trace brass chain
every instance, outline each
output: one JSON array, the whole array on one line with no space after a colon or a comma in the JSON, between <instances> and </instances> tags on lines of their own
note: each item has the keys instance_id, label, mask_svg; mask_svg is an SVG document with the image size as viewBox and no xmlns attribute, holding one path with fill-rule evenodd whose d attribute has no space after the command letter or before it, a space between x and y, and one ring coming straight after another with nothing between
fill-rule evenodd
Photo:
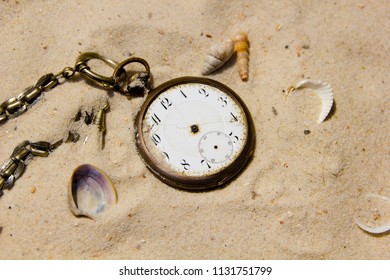
<instances>
[{"instance_id":1,"label":"brass chain","mask_svg":"<svg viewBox=\"0 0 390 280\"><path fill-rule=\"evenodd\" d=\"M20 144L15 148L10 157L0 168L0 198L3 193L3 189L11 189L16 181L23 173L28 162L33 156L46 157L64 141L61 140L53 144L43 141L32 143L29 141L25 141Z\"/></svg>"},{"instance_id":2,"label":"brass chain","mask_svg":"<svg viewBox=\"0 0 390 280\"><path fill-rule=\"evenodd\" d=\"M38 100L43 93L53 88L60 83L61 78L68 80L74 76L76 72L80 73L84 77L107 89L112 89L120 92L123 94L128 95L132 92L140 91L147 92L147 86L146 84L150 77L150 68L146 61L140 58L134 57L128 59L120 63L114 61L96 53L83 53L78 58L74 68L70 67L66 67L62 71L55 75L51 73L44 75L33 85L23 90L17 97L13 97L0 104L0 125L4 123L9 119L17 116L23 113ZM92 71L91 70L87 63L90 59L98 59L115 69L114 74L110 77L103 76ZM146 70L146 71L137 73L131 77L128 82L128 87L126 91L121 88L121 84L126 75L124 68L126 65L134 62L143 64Z\"/></svg>"},{"instance_id":3,"label":"brass chain","mask_svg":"<svg viewBox=\"0 0 390 280\"><path fill-rule=\"evenodd\" d=\"M23 113L39 99L43 93L53 88L61 82L61 79L70 79L75 74L76 70L71 67L65 67L62 71L55 75L52 73L45 74L33 85L23 90L17 97L13 97L0 104L0 125L4 123L11 118L16 117ZM24 141L15 148L10 157L0 168L0 198L3 194L3 189L11 189L18 178L22 175L29 160L34 156L46 157L46 156L64 141L61 140L53 144L43 141L32 143L29 141Z\"/></svg>"},{"instance_id":4,"label":"brass chain","mask_svg":"<svg viewBox=\"0 0 390 280\"><path fill-rule=\"evenodd\" d=\"M13 97L0 104L0 125L4 124L7 120L20 115L37 102L43 93L53 88L62 82L62 80L68 80L74 76L77 72L87 79L97 84L106 89L110 89L115 90L125 95L130 95L130 93L147 92L147 82L150 76L150 71L148 63L140 58L130 58L121 63L118 63L108 58L96 53L83 53L78 58L74 67L65 67L62 71L57 74L49 73L44 75L33 85L23 90L17 97ZM45 157L56 148L63 143L62 139L53 144L44 141L36 142L24 141L16 147L10 157L0 168L0 198L3 194L3 190L12 188L16 180L22 175L29 160L34 156ZM89 67L87 62L92 59L97 59L102 61L115 70L113 75L109 77L104 76L94 72ZM145 72L137 73L129 79L127 89L122 90L123 81L126 77L126 71L123 66L134 62L143 64L146 70ZM104 136L106 132L105 119L106 112L109 108L108 101L105 106L99 111L96 122L101 133L101 147L104 148Z\"/></svg>"},{"instance_id":5,"label":"brass chain","mask_svg":"<svg viewBox=\"0 0 390 280\"><path fill-rule=\"evenodd\" d=\"M4 123L9 119L17 116L25 112L32 105L38 100L42 93L49 90L53 88L60 83L60 78L69 79L75 74L76 70L70 67L66 67L59 73L55 75L53 73L49 73L44 75L33 85L23 90L17 97L13 97L0 104L0 124Z\"/></svg>"}]
</instances>

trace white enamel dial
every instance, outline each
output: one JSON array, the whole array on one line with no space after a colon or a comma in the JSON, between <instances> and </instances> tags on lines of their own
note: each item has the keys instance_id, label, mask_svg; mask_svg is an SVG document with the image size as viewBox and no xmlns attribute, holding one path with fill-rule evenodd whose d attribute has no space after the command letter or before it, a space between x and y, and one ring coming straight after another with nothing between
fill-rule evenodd
<instances>
[{"instance_id":1,"label":"white enamel dial","mask_svg":"<svg viewBox=\"0 0 390 280\"><path fill-rule=\"evenodd\" d=\"M141 117L139 132L143 142L142 148L147 156L147 164L150 159L156 167L173 176L186 177L191 181L191 177L197 178L211 176L222 172L235 162L248 144L248 134L249 130L248 117L240 102L230 93L221 88L208 84L197 82L186 82L170 86L158 92L154 98L149 101Z\"/></svg>"}]
</instances>

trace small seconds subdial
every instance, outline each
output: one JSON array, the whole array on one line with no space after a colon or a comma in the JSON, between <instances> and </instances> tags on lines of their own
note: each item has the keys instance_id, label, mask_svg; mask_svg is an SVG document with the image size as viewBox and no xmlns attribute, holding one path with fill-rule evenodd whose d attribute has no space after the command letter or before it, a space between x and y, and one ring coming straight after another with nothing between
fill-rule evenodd
<instances>
[{"instance_id":1,"label":"small seconds subdial","mask_svg":"<svg viewBox=\"0 0 390 280\"><path fill-rule=\"evenodd\" d=\"M232 157L233 151L233 143L230 137L224 133L219 131L212 131L202 136L199 142L199 151L203 159L204 159L210 163L221 163L226 161Z\"/></svg>"}]
</instances>

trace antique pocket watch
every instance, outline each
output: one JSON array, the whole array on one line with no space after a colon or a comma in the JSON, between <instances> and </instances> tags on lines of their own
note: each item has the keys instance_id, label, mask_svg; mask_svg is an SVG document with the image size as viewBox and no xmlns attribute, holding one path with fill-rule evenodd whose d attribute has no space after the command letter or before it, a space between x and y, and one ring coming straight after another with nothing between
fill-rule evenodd
<instances>
[{"instance_id":1,"label":"antique pocket watch","mask_svg":"<svg viewBox=\"0 0 390 280\"><path fill-rule=\"evenodd\" d=\"M181 77L166 82L151 90L136 119L136 141L139 152L148 168L163 181L178 188L193 190L202 190L218 186L233 178L244 166L249 159L254 148L255 139L253 126L250 114L246 106L236 93L225 85L210 79L195 77Z\"/></svg>"},{"instance_id":2,"label":"antique pocket watch","mask_svg":"<svg viewBox=\"0 0 390 280\"><path fill-rule=\"evenodd\" d=\"M22 113L38 100L40 95L61 83L61 80L68 80L78 73L106 89L118 91L125 95L133 95L138 93L149 92L147 97L136 117L135 124L135 138L139 153L149 169L162 181L177 188L189 190L203 190L223 185L239 173L251 157L255 144L255 134L252 119L246 106L239 96L227 86L211 79L196 77L182 77L170 80L152 89L148 88L150 69L148 63L141 58L132 57L120 63L95 53L83 53L78 58L74 67L67 67L55 75L51 73L42 76L36 84L26 89L15 98L11 98L0 105L0 124ZM0 197L4 188L11 188L16 180L21 176L25 168L27 159L33 156L46 156L64 142L61 140L53 144L42 141L33 143L26 141L16 147L8 161L0 167ZM92 59L97 59L115 69L111 78L93 72L87 62ZM99 112L97 121L99 129L102 133L104 148L105 118L105 108ZM146 71L128 72L124 67L132 63L140 63L145 67Z\"/></svg>"}]
</instances>

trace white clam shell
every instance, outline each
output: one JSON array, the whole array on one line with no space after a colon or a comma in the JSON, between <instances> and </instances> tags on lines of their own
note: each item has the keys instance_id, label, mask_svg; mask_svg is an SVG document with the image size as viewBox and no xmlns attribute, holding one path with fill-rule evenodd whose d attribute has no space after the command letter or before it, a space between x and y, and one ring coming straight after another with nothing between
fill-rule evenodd
<instances>
[{"instance_id":1,"label":"white clam shell","mask_svg":"<svg viewBox=\"0 0 390 280\"><path fill-rule=\"evenodd\" d=\"M309 88L314 90L322 100L322 109L318 120L318 124L324 121L330 112L333 105L334 98L334 94L332 88L330 84L323 81L319 80L304 79L296 84L296 85L292 87L292 89L296 89Z\"/></svg>"},{"instance_id":2,"label":"white clam shell","mask_svg":"<svg viewBox=\"0 0 390 280\"><path fill-rule=\"evenodd\" d=\"M224 63L228 61L235 51L233 41L230 39L216 44L210 49L204 61L203 67L201 72L203 76L204 75L210 74L222 66Z\"/></svg>"},{"instance_id":3,"label":"white clam shell","mask_svg":"<svg viewBox=\"0 0 390 280\"><path fill-rule=\"evenodd\" d=\"M112 205L117 203L117 194L113 184L105 172L92 165L86 164L77 167L72 174L71 180L68 191L69 205L72 212L75 216L85 216L94 219L99 216Z\"/></svg>"},{"instance_id":4,"label":"white clam shell","mask_svg":"<svg viewBox=\"0 0 390 280\"><path fill-rule=\"evenodd\" d=\"M390 197L383 196L376 194L369 194L362 196L358 204L358 208L355 214L356 214L355 223L362 229L367 232L374 234L381 234L390 231Z\"/></svg>"}]
</instances>

